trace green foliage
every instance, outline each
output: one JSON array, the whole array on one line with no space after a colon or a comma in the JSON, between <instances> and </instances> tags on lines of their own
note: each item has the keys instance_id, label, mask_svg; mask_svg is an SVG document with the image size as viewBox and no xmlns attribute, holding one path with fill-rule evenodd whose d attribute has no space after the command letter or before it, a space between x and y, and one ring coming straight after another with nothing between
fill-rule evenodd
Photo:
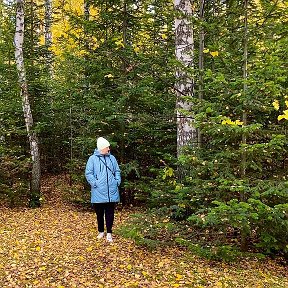
<instances>
[{"instance_id":1,"label":"green foliage","mask_svg":"<svg viewBox=\"0 0 288 288\"><path fill-rule=\"evenodd\" d=\"M176 235L179 235L181 228L174 225L170 220L166 213L160 210L158 211L153 209L146 211L144 214L142 210L142 212L131 214L130 221L125 224L121 225L117 227L116 232L122 236L128 238L133 239L137 245L145 247L152 250L160 246L167 245L171 245Z\"/></svg>"},{"instance_id":2,"label":"green foliage","mask_svg":"<svg viewBox=\"0 0 288 288\"><path fill-rule=\"evenodd\" d=\"M128 226L120 226L122 227L116 230L116 233L126 238L128 238L134 240L136 245L138 245L146 248L150 250L152 250L159 246L160 242L156 240L145 238L139 230L138 228L134 227L131 228L129 224Z\"/></svg>"},{"instance_id":3,"label":"green foliage","mask_svg":"<svg viewBox=\"0 0 288 288\"><path fill-rule=\"evenodd\" d=\"M135 213L130 215L129 220L122 224L116 228L116 233L126 238L134 240L137 245L153 250L159 247L168 247L171 245L178 245L186 247L195 255L212 260L217 261L232 262L245 257L256 257L261 258L266 257L262 254L258 253L242 253L236 245L223 245L218 241L212 242L207 239L203 240L203 235L197 236L199 231L193 229L185 222L174 221L169 215L173 215L173 208L164 207L159 209L152 209Z\"/></svg>"},{"instance_id":4,"label":"green foliage","mask_svg":"<svg viewBox=\"0 0 288 288\"><path fill-rule=\"evenodd\" d=\"M255 254L244 253L240 251L237 248L230 245L216 246L208 247L210 246L202 246L199 244L191 243L191 241L180 238L176 239L176 241L179 244L186 247L194 254L207 259L216 261L231 262L235 262L235 261L245 257L252 257L250 256L261 258L265 257L265 256L258 253L257 255Z\"/></svg>"},{"instance_id":5,"label":"green foliage","mask_svg":"<svg viewBox=\"0 0 288 288\"><path fill-rule=\"evenodd\" d=\"M0 3L0 92L0 179L0 196L1 202L11 206L24 205L28 204L29 192L29 177L30 161L25 150L27 144L25 132L23 115L17 80L17 72L14 63L14 49L13 45L14 27L13 20L10 13L14 13L14 9L13 5L4 5L4 3Z\"/></svg>"},{"instance_id":6,"label":"green foliage","mask_svg":"<svg viewBox=\"0 0 288 288\"><path fill-rule=\"evenodd\" d=\"M210 231L204 238L213 242L215 229L223 235L222 243L229 244L232 231L237 244L244 250L252 249L267 253L287 253L287 159L288 155L287 122L277 120L278 115L272 104L276 99L281 103L281 107L285 107L283 102L287 93L286 76L283 66L287 57L284 46L287 42L282 24L287 6L276 5L272 7L266 0L258 5L250 3L248 7L248 26L249 32L246 37L243 28L243 10L236 8L236 1L230 1L225 8L225 13L222 4L207 3L205 12L206 52L204 52L205 67L204 72L204 101L195 98L189 99L193 105L193 114L195 125L201 132L202 141L200 147L187 147L186 151L179 158L179 164L186 172L185 178L174 186L177 201L176 218L187 219L201 231ZM243 61L245 36L248 43L248 79L243 76L244 63ZM200 72L195 69L196 76Z\"/></svg>"},{"instance_id":7,"label":"green foliage","mask_svg":"<svg viewBox=\"0 0 288 288\"><path fill-rule=\"evenodd\" d=\"M271 207L258 200L250 198L245 202L240 202L235 199L231 200L226 204L222 202L214 201L214 203L217 207L209 209L209 211L205 217L198 217L198 219L194 216L190 217L190 221L192 221L198 225L205 226L221 227L220 228L224 234L227 231L228 227L243 231L251 237L255 234L257 238L256 241L256 247L260 247L263 252L268 253L280 251L287 253L287 242L288 236L287 232L288 222L288 204L281 204Z\"/></svg>"},{"instance_id":8,"label":"green foliage","mask_svg":"<svg viewBox=\"0 0 288 288\"><path fill-rule=\"evenodd\" d=\"M98 9L97 22L94 17L87 18L69 11L61 10L70 27L61 44L60 55L54 55L53 76L47 69L47 48L40 43L41 29L41 7L30 1L26 1L24 56L35 125L40 140L42 172L56 173L69 172L71 181L71 200L78 202L86 202L89 188L83 175L86 161L96 147L96 140L99 135L109 139L113 153L121 165L123 181L121 188L122 200L127 204L144 203L151 207L161 207L172 219L183 220L189 218L191 224L196 224L215 233L212 225L225 235L235 229L237 245L245 235L250 244L266 253L287 252L283 231L287 226L287 175L288 144L287 135L287 120L278 121L278 116L285 113L287 90L287 37L286 24L287 6L281 1L249 1L248 12L248 35L244 30L242 1L206 1L204 19L199 19L197 2L193 5L194 63L187 69L194 81L193 97L203 92L203 99L187 97L192 109L182 113L195 119L194 125L201 133L201 142L198 148L190 147L175 161L177 134L175 122L175 71L179 65L174 56L175 47L173 26L175 15L172 1L126 1L125 10L121 1L89 1L91 9ZM0 157L2 170L0 175L2 195L8 195L13 203L19 195L25 195L28 188L29 168L27 140L14 60L13 36L14 32L14 15L13 4L1 2L0 67ZM248 78L243 76L244 40L247 40ZM197 45L201 28L205 33L205 51L199 51ZM225 244L216 254L229 258L232 253ZM196 61L204 52L204 71L199 71ZM151 239L133 231L132 236ZM178 177L184 170L186 175L180 181Z\"/></svg>"},{"instance_id":9,"label":"green foliage","mask_svg":"<svg viewBox=\"0 0 288 288\"><path fill-rule=\"evenodd\" d=\"M14 206L23 205L27 204L29 197L29 182L27 181L29 169L30 164L28 159L24 156L9 155L6 150L5 154L0 153L0 164L1 168L0 173L0 198L3 202L8 204L10 206ZM16 178L19 181L15 181Z\"/></svg>"}]
</instances>

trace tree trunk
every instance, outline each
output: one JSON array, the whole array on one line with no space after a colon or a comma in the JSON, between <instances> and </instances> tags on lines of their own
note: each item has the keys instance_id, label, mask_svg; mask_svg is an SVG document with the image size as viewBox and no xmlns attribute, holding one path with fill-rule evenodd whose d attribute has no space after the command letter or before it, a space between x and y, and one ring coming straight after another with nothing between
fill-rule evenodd
<instances>
[{"instance_id":1,"label":"tree trunk","mask_svg":"<svg viewBox=\"0 0 288 288\"><path fill-rule=\"evenodd\" d=\"M201 24L200 22L199 42L199 68L199 92L198 96L199 100L202 100L204 97L204 91L203 93L204 87L204 81L203 77L204 69L204 39L205 37L203 24L204 18L204 12L205 0L200 0L200 6L199 17ZM198 146L201 147L202 139L201 132L198 128Z\"/></svg>"},{"instance_id":2,"label":"tree trunk","mask_svg":"<svg viewBox=\"0 0 288 288\"><path fill-rule=\"evenodd\" d=\"M175 87L177 99L176 105L177 113L177 154L180 155L184 146L191 143L192 145L197 143L197 134L196 130L193 126L193 117L188 117L182 112L191 110L191 104L184 98L187 96L194 96L194 80L188 75L187 68L193 68L193 60L194 44L193 29L190 17L192 16L192 5L190 0L174 0L174 7L181 17L175 19L175 40L176 38L175 49L176 57L183 66L176 71L176 82Z\"/></svg>"},{"instance_id":3,"label":"tree trunk","mask_svg":"<svg viewBox=\"0 0 288 288\"><path fill-rule=\"evenodd\" d=\"M16 30L14 39L15 51L15 56L16 64L18 72L18 79L20 86L20 94L22 99L22 103L27 133L30 146L30 151L32 160L31 183L30 189L31 193L30 204L32 206L39 206L40 204L40 160L38 139L36 133L32 130L33 126L33 120L28 91L24 61L23 53L24 31L24 0L16 0Z\"/></svg>"},{"instance_id":4,"label":"tree trunk","mask_svg":"<svg viewBox=\"0 0 288 288\"><path fill-rule=\"evenodd\" d=\"M244 0L244 27L243 48L244 53L243 58L243 88L244 100L247 95L247 78L248 56L248 18L247 14L248 4L248 0ZM247 156L245 151L242 152L241 169L241 175L242 179L244 179L246 174L246 168ZM246 230L242 228L241 233L241 250L243 251L247 251L247 231L245 231ZM244 101L243 106L243 114L242 116L243 126L247 126L247 117L246 104ZM242 144L246 144L247 143L247 139L246 134L242 134ZM240 195L241 199L242 202L246 201L246 197L243 190Z\"/></svg>"},{"instance_id":5,"label":"tree trunk","mask_svg":"<svg viewBox=\"0 0 288 288\"><path fill-rule=\"evenodd\" d=\"M52 45L52 34L51 30L52 24L52 18L53 14L52 7L52 0L45 0L45 29L44 33L45 39L45 44L47 51L47 65L50 76L54 75L53 74L52 63L53 59L52 58L52 54L50 49Z\"/></svg>"},{"instance_id":6,"label":"tree trunk","mask_svg":"<svg viewBox=\"0 0 288 288\"><path fill-rule=\"evenodd\" d=\"M128 10L127 12L128 7L127 0L123 0L123 13L122 36L124 48L126 51L128 44ZM125 163L124 157L125 159L125 141L124 137L125 133L125 118L124 118L120 116L119 118L120 120L119 124L120 128L120 131L119 131L121 135L119 143L120 155L120 159L121 163ZM129 62L128 64L128 59L123 58L122 63L123 74L129 73L128 72L128 68ZM126 91L122 91L123 96L124 95ZM123 111L124 115L125 111Z\"/></svg>"}]
</instances>

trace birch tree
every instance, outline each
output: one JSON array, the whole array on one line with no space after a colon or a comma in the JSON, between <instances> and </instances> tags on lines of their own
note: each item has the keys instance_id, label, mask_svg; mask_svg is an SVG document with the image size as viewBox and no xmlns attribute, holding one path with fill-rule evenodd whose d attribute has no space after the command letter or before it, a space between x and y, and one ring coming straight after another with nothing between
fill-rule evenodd
<instances>
[{"instance_id":1,"label":"birch tree","mask_svg":"<svg viewBox=\"0 0 288 288\"><path fill-rule=\"evenodd\" d=\"M203 24L204 20L205 21L204 17L205 5L205 0L200 0L199 19L201 23L199 29L200 29L199 34L199 61L198 65L199 71L199 89L198 96L199 100L202 100L204 96L203 89L204 91L204 78L203 74L204 70L204 52L203 54L204 48L204 44L205 36ZM200 130L198 130L198 146L201 147L202 139Z\"/></svg>"},{"instance_id":2,"label":"birch tree","mask_svg":"<svg viewBox=\"0 0 288 288\"><path fill-rule=\"evenodd\" d=\"M247 93L248 85L247 87L248 73L248 10L248 0L244 0L243 6L244 14L244 22L243 51L243 91L244 99L246 98L247 98ZM246 175L247 155L245 149L242 153L241 162L241 175L242 179L244 179ZM247 238L248 236L246 231L242 228L241 231L241 250L243 251L247 251ZM247 126L247 112L246 101L244 100L243 110L242 116L243 126ZM242 145L246 145L247 143L247 137L246 133L243 133L242 138ZM245 194L242 190L240 194L241 201L245 202L246 200Z\"/></svg>"},{"instance_id":3,"label":"birch tree","mask_svg":"<svg viewBox=\"0 0 288 288\"><path fill-rule=\"evenodd\" d=\"M45 0L45 16L44 23L45 21L44 30L45 45L47 49L47 63L49 74L52 75L52 54L50 48L51 50L52 40L52 17L53 13L52 8L52 0Z\"/></svg>"},{"instance_id":4,"label":"birch tree","mask_svg":"<svg viewBox=\"0 0 288 288\"><path fill-rule=\"evenodd\" d=\"M191 21L192 11L192 1L186 0L174 0L174 6L177 13L175 21L175 51L177 60L180 62L180 66L176 72L176 85L175 85L177 100L176 104L177 114L177 151L178 157L181 152L182 148L190 142L195 143L197 140L197 134L196 130L193 126L193 119L185 115L185 111L191 110L191 104L184 98L187 96L193 96L194 92L194 81L188 73L186 68L193 68L193 58L194 42L193 29Z\"/></svg>"},{"instance_id":5,"label":"birch tree","mask_svg":"<svg viewBox=\"0 0 288 288\"><path fill-rule=\"evenodd\" d=\"M15 52L15 57L18 74L18 79L20 86L20 93L22 100L22 104L27 133L30 146L30 151L32 160L31 183L30 190L31 192L30 205L39 205L40 191L40 163L39 146L38 139L36 134L33 130L33 120L30 102L29 99L28 87L27 82L25 69L23 52L24 32L24 0L16 0L16 29L14 38Z\"/></svg>"}]
</instances>

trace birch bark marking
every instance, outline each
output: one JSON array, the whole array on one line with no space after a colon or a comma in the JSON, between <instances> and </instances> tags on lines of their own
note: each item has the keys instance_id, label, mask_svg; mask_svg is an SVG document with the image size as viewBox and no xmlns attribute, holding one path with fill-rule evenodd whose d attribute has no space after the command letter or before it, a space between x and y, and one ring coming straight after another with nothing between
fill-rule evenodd
<instances>
[{"instance_id":1,"label":"birch bark marking","mask_svg":"<svg viewBox=\"0 0 288 288\"><path fill-rule=\"evenodd\" d=\"M205 0L200 0L200 5L199 18L200 22L199 33L199 62L198 66L199 70L199 91L198 98L199 100L203 100L204 96L204 53L204 46L205 34L203 25L205 20L204 18L204 14ZM202 143L202 137L200 129L197 130L198 138L198 147L201 147Z\"/></svg>"},{"instance_id":2,"label":"birch bark marking","mask_svg":"<svg viewBox=\"0 0 288 288\"><path fill-rule=\"evenodd\" d=\"M53 60L52 54L50 48L51 50L52 42L52 30L51 32L52 24L52 0L45 0L45 18L44 23L45 21L44 28L45 45L47 49L47 62L48 70L51 77L53 74L52 64Z\"/></svg>"},{"instance_id":3,"label":"birch bark marking","mask_svg":"<svg viewBox=\"0 0 288 288\"><path fill-rule=\"evenodd\" d=\"M245 97L242 117L243 125L243 126L247 126L247 106L246 101L247 97L247 93L248 85L247 87L248 71L248 0L244 0L244 10L244 20L243 53L243 94ZM242 226L241 232L240 230L241 238L241 250L243 251L247 251L248 247L247 248L248 242L248 234ZM245 150L242 152L241 163L241 178L245 180L246 172L247 158L247 154ZM244 191L240 192L240 197L241 201L245 202L247 201L246 196ZM247 143L247 137L245 133L243 133L242 138L242 145L246 145Z\"/></svg>"},{"instance_id":4,"label":"birch bark marking","mask_svg":"<svg viewBox=\"0 0 288 288\"><path fill-rule=\"evenodd\" d=\"M90 1L88 0L84 0L84 19L87 21L89 21L90 15Z\"/></svg>"},{"instance_id":5,"label":"birch bark marking","mask_svg":"<svg viewBox=\"0 0 288 288\"><path fill-rule=\"evenodd\" d=\"M176 57L182 64L182 68L179 68L176 72L176 82L175 87L177 99L176 101L177 117L177 154L180 155L182 148L192 140L192 143L197 141L197 134L196 129L192 126L193 120L182 113L181 110L190 110L191 106L184 98L186 96L194 96L194 80L190 78L186 71L186 68L193 67L193 60L194 44L193 29L190 18L192 15L192 5L190 0L174 0L174 5L175 9L181 17L175 19L175 49Z\"/></svg>"},{"instance_id":6,"label":"birch bark marking","mask_svg":"<svg viewBox=\"0 0 288 288\"><path fill-rule=\"evenodd\" d=\"M18 74L18 80L20 87L20 93L22 100L22 104L24 115L25 123L29 141L30 147L30 151L32 160L32 164L31 187L30 186L31 193L31 200L35 204L39 205L40 191L40 161L38 140L37 136L33 130L33 120L31 108L29 100L28 88L27 84L23 53L24 31L24 0L16 0L16 29L14 38L15 52L15 58Z\"/></svg>"}]
</instances>

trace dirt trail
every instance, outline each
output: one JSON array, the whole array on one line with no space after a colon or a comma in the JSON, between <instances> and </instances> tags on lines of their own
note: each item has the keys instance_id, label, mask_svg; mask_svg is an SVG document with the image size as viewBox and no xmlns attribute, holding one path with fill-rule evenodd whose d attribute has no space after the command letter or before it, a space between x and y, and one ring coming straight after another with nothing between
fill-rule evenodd
<instances>
[{"instance_id":1,"label":"dirt trail","mask_svg":"<svg viewBox=\"0 0 288 288\"><path fill-rule=\"evenodd\" d=\"M207 261L194 256L179 248L161 249L150 252L136 246L133 242L114 234L114 243L108 243L104 240L96 240L97 232L95 222L95 216L92 211L69 206L61 201L61 192L56 190L55 179L46 183L44 190L48 199L45 205L38 209L14 209L0 208L0 287L41 287L74 288L89 287L272 287L288 287L287 272L284 267L270 260L263 262L248 260L250 261L231 264L217 263ZM115 227L126 221L129 211L117 211Z\"/></svg>"}]
</instances>

